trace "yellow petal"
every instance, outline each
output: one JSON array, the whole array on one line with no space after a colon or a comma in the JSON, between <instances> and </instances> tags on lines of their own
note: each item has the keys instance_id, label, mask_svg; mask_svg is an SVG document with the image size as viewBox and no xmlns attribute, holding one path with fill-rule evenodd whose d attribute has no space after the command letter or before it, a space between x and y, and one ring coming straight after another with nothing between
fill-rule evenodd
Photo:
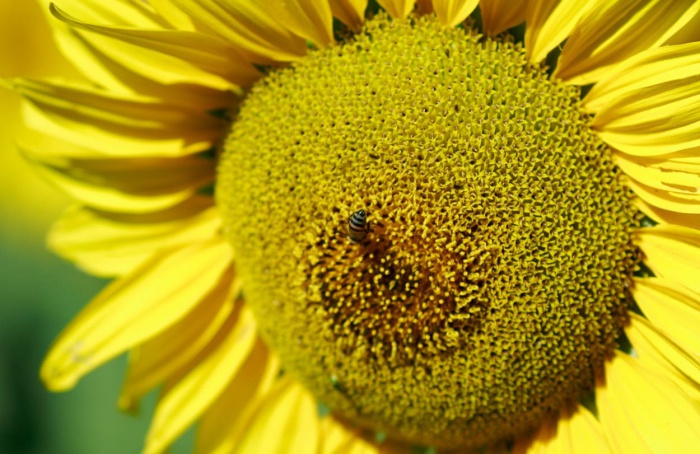
<instances>
[{"instance_id":1,"label":"yellow petal","mask_svg":"<svg viewBox=\"0 0 700 454\"><path fill-rule=\"evenodd\" d=\"M268 394L279 375L280 370L279 361L264 345L259 338L246 362L233 380L205 413L198 426L195 452L201 454L228 454L232 452L241 433L248 426L251 416Z\"/></svg>"},{"instance_id":2,"label":"yellow petal","mask_svg":"<svg viewBox=\"0 0 700 454\"><path fill-rule=\"evenodd\" d=\"M328 0L268 0L277 13L277 19L288 29L297 35L311 42L320 47L326 47L334 42L332 22L333 17Z\"/></svg>"},{"instance_id":3,"label":"yellow petal","mask_svg":"<svg viewBox=\"0 0 700 454\"><path fill-rule=\"evenodd\" d=\"M169 3L190 18L196 29L222 38L237 48L251 61L261 64L267 64L297 60L307 52L306 42L294 34L280 23L275 10L271 2L249 1L202 0L195 2L188 0L161 0L155 6L161 8Z\"/></svg>"},{"instance_id":4,"label":"yellow petal","mask_svg":"<svg viewBox=\"0 0 700 454\"><path fill-rule=\"evenodd\" d=\"M644 255L644 262L654 272L656 276L665 278L680 285L687 287L696 293L700 294L700 280L698 276L700 269L700 232L686 227L669 225L657 225L650 228L645 228L637 230L638 243Z\"/></svg>"},{"instance_id":5,"label":"yellow petal","mask_svg":"<svg viewBox=\"0 0 700 454\"><path fill-rule=\"evenodd\" d=\"M665 376L684 389L687 394L694 394L696 398L700 398L700 356L688 351L691 346L682 346L674 342L671 336L666 334L661 327L658 327L647 319L631 312L631 324L624 329L641 363L647 364L659 373L665 373Z\"/></svg>"},{"instance_id":6,"label":"yellow petal","mask_svg":"<svg viewBox=\"0 0 700 454\"><path fill-rule=\"evenodd\" d=\"M382 452L378 446L367 441L361 437L357 429L351 429L337 421L336 419L329 415L323 418L320 425L320 441L319 454L376 454Z\"/></svg>"},{"instance_id":7,"label":"yellow petal","mask_svg":"<svg viewBox=\"0 0 700 454\"><path fill-rule=\"evenodd\" d=\"M210 74L215 74L231 82L235 86L248 86L262 76L238 50L215 38L197 32L155 29L156 30L125 28L92 24L78 20L67 14L52 3L50 12L57 18L73 28L91 32L115 39L119 41L165 54L182 60Z\"/></svg>"},{"instance_id":8,"label":"yellow petal","mask_svg":"<svg viewBox=\"0 0 700 454\"><path fill-rule=\"evenodd\" d=\"M557 418L549 418L544 421L535 435L531 437L524 437L517 439L513 450L514 454L534 453L547 454L586 454L590 453L603 454L613 452L598 420L584 407L579 404L574 412L562 410Z\"/></svg>"},{"instance_id":9,"label":"yellow petal","mask_svg":"<svg viewBox=\"0 0 700 454\"><path fill-rule=\"evenodd\" d=\"M405 18L410 14L414 7L416 0L376 0L393 18L397 18L401 19Z\"/></svg>"},{"instance_id":10,"label":"yellow petal","mask_svg":"<svg viewBox=\"0 0 700 454\"><path fill-rule=\"evenodd\" d=\"M664 43L664 45L670 45L681 44L700 41L700 14L697 14L677 32Z\"/></svg>"},{"instance_id":11,"label":"yellow petal","mask_svg":"<svg viewBox=\"0 0 700 454\"><path fill-rule=\"evenodd\" d=\"M183 249L162 254L135 271L111 284L86 307L64 330L55 342L42 365L41 376L47 387L53 390L67 390L74 386L81 377L108 360L164 330L187 314L214 287L230 264L232 254L229 246L222 239L205 243L195 244Z\"/></svg>"},{"instance_id":12,"label":"yellow petal","mask_svg":"<svg viewBox=\"0 0 700 454\"><path fill-rule=\"evenodd\" d=\"M191 111L182 107L151 98L117 95L90 86L19 79L14 81L14 88L28 100L23 105L24 122L28 128L41 134L54 136L57 140L82 147L95 150L97 154L121 156L178 156L207 150L214 146L224 126L223 122L204 112Z\"/></svg>"},{"instance_id":13,"label":"yellow petal","mask_svg":"<svg viewBox=\"0 0 700 454\"><path fill-rule=\"evenodd\" d=\"M207 112L232 106L237 100L236 94L229 90L231 83L227 83L226 91L201 85L201 78L187 81L183 80L165 84L156 81L152 72L142 70L141 74L104 54L68 28L65 24L60 24L67 30L64 34L62 28L57 34L57 38L69 48L74 61L80 61L79 69L87 79L91 81L93 86L98 86L113 94L137 98L138 93L147 93L149 97L174 106L178 106L194 112ZM177 71L178 77L182 78L183 72Z\"/></svg>"},{"instance_id":14,"label":"yellow petal","mask_svg":"<svg viewBox=\"0 0 700 454\"><path fill-rule=\"evenodd\" d=\"M633 358L617 351L615 358L606 365L606 376L605 383L600 383L596 390L596 400L600 422L616 452L644 453L661 452L686 452L689 446L700 446L700 407L691 401L686 394L671 381L646 368Z\"/></svg>"},{"instance_id":15,"label":"yellow petal","mask_svg":"<svg viewBox=\"0 0 700 454\"><path fill-rule=\"evenodd\" d=\"M175 28L181 30L195 31L196 29L192 18L185 12L177 8L175 4L170 0L149 0L149 2L157 13Z\"/></svg>"},{"instance_id":16,"label":"yellow petal","mask_svg":"<svg viewBox=\"0 0 700 454\"><path fill-rule=\"evenodd\" d=\"M620 97L632 95L632 99L637 96L639 91L643 91L660 84L694 77L700 70L700 42L681 45L657 47L639 53L620 63L607 71L599 82L595 84L584 99L584 107L591 112L597 112L616 102Z\"/></svg>"},{"instance_id":17,"label":"yellow petal","mask_svg":"<svg viewBox=\"0 0 700 454\"><path fill-rule=\"evenodd\" d=\"M657 223L664 224L680 225L698 230L700 230L700 214L686 214L673 211L665 210L647 203L640 199L636 199L635 204L639 209Z\"/></svg>"},{"instance_id":18,"label":"yellow petal","mask_svg":"<svg viewBox=\"0 0 700 454\"><path fill-rule=\"evenodd\" d=\"M482 20L485 34L489 36L493 36L507 29L520 24L525 21L528 2L525 0L480 0L479 4L481 9Z\"/></svg>"},{"instance_id":19,"label":"yellow petal","mask_svg":"<svg viewBox=\"0 0 700 454\"><path fill-rule=\"evenodd\" d=\"M103 61L106 57L120 66L147 79L164 84L191 84L202 85L223 91L234 89L235 85L220 76L202 70L182 59L99 35L76 30L59 21L51 20L59 47L66 56L90 79L105 87L124 86L128 81L120 80L121 73L110 74L112 63ZM136 2L124 0L116 0L108 4L97 0L62 0L61 7L85 21L91 23L150 30L164 30L169 28L169 24L156 14L147 2ZM51 0L41 0L48 12Z\"/></svg>"},{"instance_id":20,"label":"yellow petal","mask_svg":"<svg viewBox=\"0 0 700 454\"><path fill-rule=\"evenodd\" d=\"M35 171L72 197L72 198L90 206L94 209L124 213L151 213L168 209L184 202L195 194L196 188L184 189L180 191L157 195L136 195L118 191L111 188L100 187L93 184L82 182L71 178L62 173L48 167L36 166Z\"/></svg>"},{"instance_id":21,"label":"yellow petal","mask_svg":"<svg viewBox=\"0 0 700 454\"><path fill-rule=\"evenodd\" d=\"M530 2L527 7L526 22L525 43L529 62L534 64L543 60L551 50L555 48L567 38L581 18L594 7L597 0L541 0L543 1Z\"/></svg>"},{"instance_id":22,"label":"yellow petal","mask_svg":"<svg viewBox=\"0 0 700 454\"><path fill-rule=\"evenodd\" d=\"M277 382L266 398L261 401L248 427L241 435L240 439L231 452L233 454L253 454L257 453L276 454L315 454L318 446L318 437L319 423L314 399L301 385L288 376L286 376Z\"/></svg>"},{"instance_id":23,"label":"yellow petal","mask_svg":"<svg viewBox=\"0 0 700 454\"><path fill-rule=\"evenodd\" d=\"M158 401L152 423L147 436L144 454L152 454L162 452L197 419L204 413L207 409L222 393L238 372L251 352L257 338L257 331L253 315L247 307L242 306L237 317L230 317L228 322L222 327L215 341L218 345L181 379L166 391Z\"/></svg>"},{"instance_id":24,"label":"yellow petal","mask_svg":"<svg viewBox=\"0 0 700 454\"><path fill-rule=\"evenodd\" d=\"M142 397L157 386L165 382L201 354L220 331L225 322L230 318L233 308L233 297L239 292L239 286L234 280L232 270L218 282L218 284L190 313L155 337L137 346L130 352L128 372L119 399L119 405L123 410L134 411Z\"/></svg>"},{"instance_id":25,"label":"yellow petal","mask_svg":"<svg viewBox=\"0 0 700 454\"><path fill-rule=\"evenodd\" d=\"M691 215L700 214L700 196L695 194L685 193L678 193L660 190L642 184L632 179L628 179L626 183L644 202L662 209Z\"/></svg>"},{"instance_id":26,"label":"yellow petal","mask_svg":"<svg viewBox=\"0 0 700 454\"><path fill-rule=\"evenodd\" d=\"M129 273L162 250L182 246L216 237L221 226L221 221L217 210L211 207L213 202L211 197L198 196L190 199L167 210L147 215L116 214L96 211L78 207L72 207L54 224L48 237L49 247L91 274L106 277L120 276Z\"/></svg>"},{"instance_id":27,"label":"yellow petal","mask_svg":"<svg viewBox=\"0 0 700 454\"><path fill-rule=\"evenodd\" d=\"M132 213L140 213L164 210L182 202L213 181L215 176L213 160L199 156L188 156L181 158L163 158L125 159L111 158L105 159L63 158L58 155L47 154L41 157L30 151L25 151L25 156L36 166L39 173L83 203L101 210Z\"/></svg>"},{"instance_id":28,"label":"yellow petal","mask_svg":"<svg viewBox=\"0 0 700 454\"><path fill-rule=\"evenodd\" d=\"M572 33L563 49L554 74L572 84L584 85L599 81L612 66L644 50L660 45L686 24L700 9L700 3L696 0L679 0L671 2L667 0L620 0L600 2L581 22Z\"/></svg>"},{"instance_id":29,"label":"yellow petal","mask_svg":"<svg viewBox=\"0 0 700 454\"><path fill-rule=\"evenodd\" d=\"M433 0L433 9L441 23L445 26L450 27L454 27L462 22L471 14L478 4L480 0Z\"/></svg>"},{"instance_id":30,"label":"yellow petal","mask_svg":"<svg viewBox=\"0 0 700 454\"><path fill-rule=\"evenodd\" d=\"M700 361L700 336L698 336L698 326L700 326L700 295L669 279L648 278L636 280L633 292L635 300L645 315L653 324L655 329L661 332L682 349L695 361ZM698 289L697 279L691 284Z\"/></svg>"},{"instance_id":31,"label":"yellow petal","mask_svg":"<svg viewBox=\"0 0 700 454\"><path fill-rule=\"evenodd\" d=\"M658 85L646 90L629 93L599 111L593 121L592 125L602 139L615 148L628 154L640 156L650 156L687 151L696 151L700 146L700 113L695 106L700 99L700 83L694 80L685 81L681 80Z\"/></svg>"},{"instance_id":32,"label":"yellow petal","mask_svg":"<svg viewBox=\"0 0 700 454\"><path fill-rule=\"evenodd\" d=\"M367 7L368 0L329 0L330 5L333 15L339 19L355 31L359 31L361 28L364 21L364 14Z\"/></svg>"},{"instance_id":33,"label":"yellow petal","mask_svg":"<svg viewBox=\"0 0 700 454\"><path fill-rule=\"evenodd\" d=\"M215 163L210 159L198 155L179 158L151 158L137 159L131 158L83 159L79 158L73 159L54 156L38 156L30 152L24 152L30 161L47 169L52 173L59 174L67 179L83 185L91 186L98 190L123 194L136 197L156 197L185 192L191 193L211 183L215 177Z\"/></svg>"},{"instance_id":34,"label":"yellow petal","mask_svg":"<svg viewBox=\"0 0 700 454\"><path fill-rule=\"evenodd\" d=\"M631 178L649 187L662 191L679 194L696 195L700 194L700 163L694 164L680 162L669 159L650 157L633 157L619 153L614 154L615 163Z\"/></svg>"}]
</instances>

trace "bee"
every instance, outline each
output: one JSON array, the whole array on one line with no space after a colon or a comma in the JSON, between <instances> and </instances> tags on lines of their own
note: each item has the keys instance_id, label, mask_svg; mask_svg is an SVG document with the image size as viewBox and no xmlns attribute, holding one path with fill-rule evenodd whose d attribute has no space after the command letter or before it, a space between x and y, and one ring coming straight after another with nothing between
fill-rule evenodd
<instances>
[{"instance_id":1,"label":"bee","mask_svg":"<svg viewBox=\"0 0 700 454\"><path fill-rule=\"evenodd\" d=\"M349 218L346 228L348 238L353 242L356 243L362 242L370 231L370 224L367 220L367 215L365 211L361 209L352 214Z\"/></svg>"}]
</instances>

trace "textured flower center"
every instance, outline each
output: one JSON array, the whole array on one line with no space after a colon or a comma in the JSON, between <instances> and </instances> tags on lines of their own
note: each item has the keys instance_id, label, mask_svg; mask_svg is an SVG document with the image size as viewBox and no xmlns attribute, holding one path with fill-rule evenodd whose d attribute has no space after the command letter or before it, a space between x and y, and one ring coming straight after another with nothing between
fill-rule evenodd
<instances>
[{"instance_id":1,"label":"textured flower center","mask_svg":"<svg viewBox=\"0 0 700 454\"><path fill-rule=\"evenodd\" d=\"M479 446L527 430L549 412L591 388L625 321L627 288L637 259L630 232L637 216L606 147L587 126L589 119L579 109L579 90L551 80L543 69L529 67L519 45L481 38L467 29L443 29L433 17L405 21L374 19L350 42L313 53L293 67L274 71L252 89L236 116L219 169L217 196L233 248L246 302L253 308L263 337L280 357L285 369L339 415L362 425L413 442L443 446ZM359 210L364 210L370 228L365 229ZM347 220L355 213L351 235Z\"/></svg>"}]
</instances>

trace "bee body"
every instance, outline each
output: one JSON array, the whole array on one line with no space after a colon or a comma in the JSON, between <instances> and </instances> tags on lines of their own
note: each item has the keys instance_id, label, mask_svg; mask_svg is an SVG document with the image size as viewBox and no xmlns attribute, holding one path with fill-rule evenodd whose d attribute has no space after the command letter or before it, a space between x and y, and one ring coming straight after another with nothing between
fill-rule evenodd
<instances>
[{"instance_id":1,"label":"bee body","mask_svg":"<svg viewBox=\"0 0 700 454\"><path fill-rule=\"evenodd\" d=\"M370 230L370 224L367 218L367 213L363 210L358 210L349 217L346 229L348 238L353 242L358 243L363 241L366 237Z\"/></svg>"}]
</instances>

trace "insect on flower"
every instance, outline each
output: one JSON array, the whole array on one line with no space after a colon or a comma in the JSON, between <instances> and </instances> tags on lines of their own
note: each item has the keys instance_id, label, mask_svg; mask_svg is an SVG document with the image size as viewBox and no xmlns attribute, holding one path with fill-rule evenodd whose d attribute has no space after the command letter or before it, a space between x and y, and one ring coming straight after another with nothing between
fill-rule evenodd
<instances>
[{"instance_id":1,"label":"insect on flower","mask_svg":"<svg viewBox=\"0 0 700 454\"><path fill-rule=\"evenodd\" d=\"M366 211L361 209L352 214L349 218L346 229L348 238L353 242L358 243L365 239L370 230L370 224L367 218Z\"/></svg>"}]
</instances>

